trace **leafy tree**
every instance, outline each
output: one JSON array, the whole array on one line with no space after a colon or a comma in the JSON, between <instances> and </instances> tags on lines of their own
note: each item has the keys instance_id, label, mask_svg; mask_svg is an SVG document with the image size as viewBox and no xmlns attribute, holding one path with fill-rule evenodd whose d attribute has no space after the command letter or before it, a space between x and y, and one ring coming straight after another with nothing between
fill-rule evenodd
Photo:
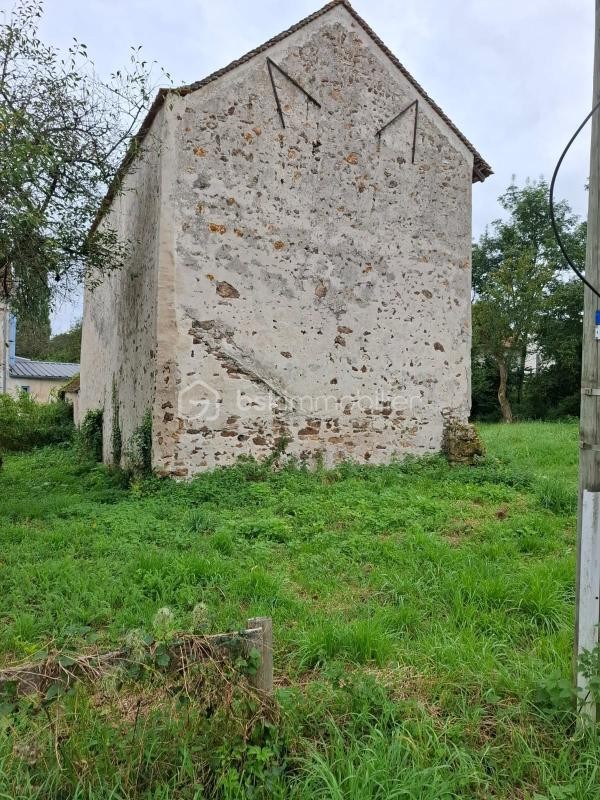
<instances>
[{"instance_id":1,"label":"leafy tree","mask_svg":"<svg viewBox=\"0 0 600 800\"><path fill-rule=\"evenodd\" d=\"M544 313L541 318L537 334L538 346L543 362L557 364L579 383L581 368L581 351L583 316L583 284L576 278L569 281L553 280L544 305Z\"/></svg>"},{"instance_id":2,"label":"leafy tree","mask_svg":"<svg viewBox=\"0 0 600 800\"><path fill-rule=\"evenodd\" d=\"M578 416L580 404L581 349L583 321L583 285L577 278L566 281L556 279L552 283L545 301L537 332L537 352L541 362L541 368L527 380L522 412L528 416L542 418L563 417L567 415Z\"/></svg>"},{"instance_id":3,"label":"leafy tree","mask_svg":"<svg viewBox=\"0 0 600 800\"><path fill-rule=\"evenodd\" d=\"M16 351L17 355L27 358L43 361L53 361L79 363L80 357L82 326L81 321L74 323L69 331L51 336L51 330L49 318L42 320L32 319L26 317L17 324Z\"/></svg>"},{"instance_id":4,"label":"leafy tree","mask_svg":"<svg viewBox=\"0 0 600 800\"><path fill-rule=\"evenodd\" d=\"M121 265L128 245L118 242L115 231L105 226L89 235L92 222L108 184L113 180L128 146L134 146L133 133L149 100L152 66L141 58L139 49L132 49L128 65L103 81L96 72L85 45L76 40L65 55L40 40L37 27L43 10L42 0L18 0L13 12L4 13L0 29L0 288L20 318L33 317L44 320L57 292L67 293L86 276L97 269L100 274Z\"/></svg>"},{"instance_id":5,"label":"leafy tree","mask_svg":"<svg viewBox=\"0 0 600 800\"><path fill-rule=\"evenodd\" d=\"M46 315L45 319L37 319L25 318L21 320L17 326L16 337L16 351L17 355L27 358L38 360L43 360L48 358L51 330L49 317Z\"/></svg>"},{"instance_id":6,"label":"leafy tree","mask_svg":"<svg viewBox=\"0 0 600 800\"><path fill-rule=\"evenodd\" d=\"M507 422L512 422L512 410L508 395L509 372L517 358L524 369L527 349L533 333L543 298L543 290L552 276L552 268L543 262L536 264L528 247L520 254L505 258L491 274L483 296L473 307L473 330L476 349L492 358L497 366L499 379L498 388L498 399L503 419Z\"/></svg>"},{"instance_id":7,"label":"leafy tree","mask_svg":"<svg viewBox=\"0 0 600 800\"><path fill-rule=\"evenodd\" d=\"M78 363L80 359L82 328L82 324L80 320L72 326L69 331L54 336L49 340L48 355L49 360L64 362Z\"/></svg>"},{"instance_id":8,"label":"leafy tree","mask_svg":"<svg viewBox=\"0 0 600 800\"><path fill-rule=\"evenodd\" d=\"M515 401L521 403L528 350L539 341L549 293L564 277L564 261L553 237L548 210L548 184L542 179L519 188L513 183L498 200L506 213L506 218L495 220L473 248L473 360L475 369L485 363L493 363L497 371L498 399L503 421L512 422L513 413L509 390L512 377L515 388ZM556 205L556 217L566 243L578 260L585 251L585 227L572 212L567 203L563 201Z\"/></svg>"},{"instance_id":9,"label":"leafy tree","mask_svg":"<svg viewBox=\"0 0 600 800\"><path fill-rule=\"evenodd\" d=\"M491 357L483 355L474 356L472 360L471 371L471 387L472 401L471 414L473 418L486 421L496 421L499 416L499 407L497 394L498 384L498 369L496 363Z\"/></svg>"}]
</instances>

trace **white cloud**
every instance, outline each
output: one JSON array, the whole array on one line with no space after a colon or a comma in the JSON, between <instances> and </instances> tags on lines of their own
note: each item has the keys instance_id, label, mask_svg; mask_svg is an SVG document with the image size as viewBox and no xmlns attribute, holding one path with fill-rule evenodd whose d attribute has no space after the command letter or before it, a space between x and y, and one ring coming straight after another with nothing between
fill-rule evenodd
<instances>
[{"instance_id":1,"label":"white cloud","mask_svg":"<svg viewBox=\"0 0 600 800\"><path fill-rule=\"evenodd\" d=\"M490 163L496 174L483 185L474 185L474 232L476 236L499 212L496 200L515 173L521 183L528 177L549 176L564 145L592 104L593 4L587 0L374 0L355 0L354 6ZM319 7L307 0L291 3L274 0L255 0L251 3L234 0L171 0L64 0L47 0L43 36L59 45L67 45L74 35L87 44L102 70L108 71L123 62L130 44L142 44L147 57L154 58L172 74L175 83L196 81L291 25ZM589 133L578 142L563 169L559 190L580 214L585 214L587 200L584 190L588 167Z\"/></svg>"}]
</instances>

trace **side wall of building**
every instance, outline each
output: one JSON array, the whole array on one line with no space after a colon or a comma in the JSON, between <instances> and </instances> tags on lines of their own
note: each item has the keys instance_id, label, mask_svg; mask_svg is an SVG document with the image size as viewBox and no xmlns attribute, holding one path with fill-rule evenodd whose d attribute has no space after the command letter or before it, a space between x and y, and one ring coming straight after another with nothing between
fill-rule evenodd
<instances>
[{"instance_id":1,"label":"side wall of building","mask_svg":"<svg viewBox=\"0 0 600 800\"><path fill-rule=\"evenodd\" d=\"M337 7L245 64L186 97L173 97L163 201L169 217L169 230L163 242L165 256L159 332L166 337L158 373L156 467L168 474L183 475L231 462L242 453L264 458L285 437L289 452L311 461L321 452L328 464L347 458L380 463L407 452L422 453L439 449L445 415L467 419L470 402L470 350L471 152L343 7ZM267 55L308 91L310 100L276 68L272 72L285 123L281 125L267 65ZM377 131L417 98L419 102L413 164L414 106L378 136Z\"/></svg>"},{"instance_id":2,"label":"side wall of building","mask_svg":"<svg viewBox=\"0 0 600 800\"><path fill-rule=\"evenodd\" d=\"M79 404L79 390L72 392L65 392L64 397L65 401L71 403L73 410L73 420L76 425L80 425L81 419Z\"/></svg>"},{"instance_id":3,"label":"side wall of building","mask_svg":"<svg viewBox=\"0 0 600 800\"><path fill-rule=\"evenodd\" d=\"M129 254L123 267L107 274L94 289L88 284L85 289L81 357L79 408L80 419L90 409L102 408L104 412L104 460L111 463L118 454L116 444L120 438L124 455L131 436L147 411L152 411L155 397L156 362L156 325L161 163L161 142L163 115L159 112L139 154L124 179L122 189L101 224L116 230L120 240L130 244Z\"/></svg>"},{"instance_id":4,"label":"side wall of building","mask_svg":"<svg viewBox=\"0 0 600 800\"><path fill-rule=\"evenodd\" d=\"M8 379L7 386L8 393L16 397L22 391L27 391L33 399L40 403L47 403L56 398L58 392L68 379L64 378L56 380L24 377L18 378L10 376Z\"/></svg>"}]
</instances>

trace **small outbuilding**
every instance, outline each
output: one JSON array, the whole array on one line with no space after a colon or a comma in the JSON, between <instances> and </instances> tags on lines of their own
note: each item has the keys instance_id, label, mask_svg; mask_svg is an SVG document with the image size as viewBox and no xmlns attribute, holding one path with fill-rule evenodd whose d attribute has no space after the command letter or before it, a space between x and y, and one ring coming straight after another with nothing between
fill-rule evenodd
<instances>
[{"instance_id":1,"label":"small outbuilding","mask_svg":"<svg viewBox=\"0 0 600 800\"><path fill-rule=\"evenodd\" d=\"M57 397L65 382L79 373L80 364L60 362L39 361L16 355L15 349L16 341L16 319L8 304L0 298L0 392L16 396L23 392L30 394L37 402L46 403Z\"/></svg>"},{"instance_id":2,"label":"small outbuilding","mask_svg":"<svg viewBox=\"0 0 600 800\"><path fill-rule=\"evenodd\" d=\"M77 374L59 390L58 395L59 397L72 405L73 409L73 420L76 425L80 424L79 407L80 376Z\"/></svg>"},{"instance_id":3,"label":"small outbuilding","mask_svg":"<svg viewBox=\"0 0 600 800\"><path fill-rule=\"evenodd\" d=\"M28 393L37 401L43 403L49 402L58 395L66 380L71 378L79 372L79 364L70 363L38 361L16 356L9 362L7 392L14 395L24 392Z\"/></svg>"},{"instance_id":4,"label":"small outbuilding","mask_svg":"<svg viewBox=\"0 0 600 800\"><path fill-rule=\"evenodd\" d=\"M337 0L203 80L178 89L160 90L94 226L108 226L132 246L127 264L85 291L79 413L103 407L105 461L119 461L148 411L152 418L152 462L158 472L182 477L234 461L240 454L263 458L282 449L308 463L321 459L330 466L344 459L381 464L408 453L419 454L440 450L446 418L467 421L470 408L471 286L471 186L492 174L488 163L347 1Z\"/></svg>"}]
</instances>

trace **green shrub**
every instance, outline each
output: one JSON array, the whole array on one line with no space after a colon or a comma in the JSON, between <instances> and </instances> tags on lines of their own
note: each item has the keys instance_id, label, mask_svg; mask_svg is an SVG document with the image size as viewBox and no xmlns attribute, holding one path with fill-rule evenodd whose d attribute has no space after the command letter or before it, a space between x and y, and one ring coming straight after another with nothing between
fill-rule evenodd
<instances>
[{"instance_id":1,"label":"green shrub","mask_svg":"<svg viewBox=\"0 0 600 800\"><path fill-rule=\"evenodd\" d=\"M151 474L152 468L152 419L151 414L148 410L144 415L141 423L134 431L128 441L125 450L125 458L127 467L134 475L141 476L146 476Z\"/></svg>"},{"instance_id":2,"label":"green shrub","mask_svg":"<svg viewBox=\"0 0 600 800\"><path fill-rule=\"evenodd\" d=\"M71 441L74 431L71 405L61 400L45 404L37 403L29 394L22 392L17 398L4 394L0 395L0 450L15 451L29 450L35 447Z\"/></svg>"},{"instance_id":3,"label":"green shrub","mask_svg":"<svg viewBox=\"0 0 600 800\"><path fill-rule=\"evenodd\" d=\"M550 674L537 681L531 699L532 703L539 711L550 716L568 717L574 714L576 706L577 692L570 677L566 677L558 670L553 670Z\"/></svg>"},{"instance_id":4,"label":"green shrub","mask_svg":"<svg viewBox=\"0 0 600 800\"><path fill-rule=\"evenodd\" d=\"M103 453L103 409L90 409L86 414L79 427L76 437L76 447L80 458L84 461L91 461L98 462L102 461Z\"/></svg>"}]
</instances>

